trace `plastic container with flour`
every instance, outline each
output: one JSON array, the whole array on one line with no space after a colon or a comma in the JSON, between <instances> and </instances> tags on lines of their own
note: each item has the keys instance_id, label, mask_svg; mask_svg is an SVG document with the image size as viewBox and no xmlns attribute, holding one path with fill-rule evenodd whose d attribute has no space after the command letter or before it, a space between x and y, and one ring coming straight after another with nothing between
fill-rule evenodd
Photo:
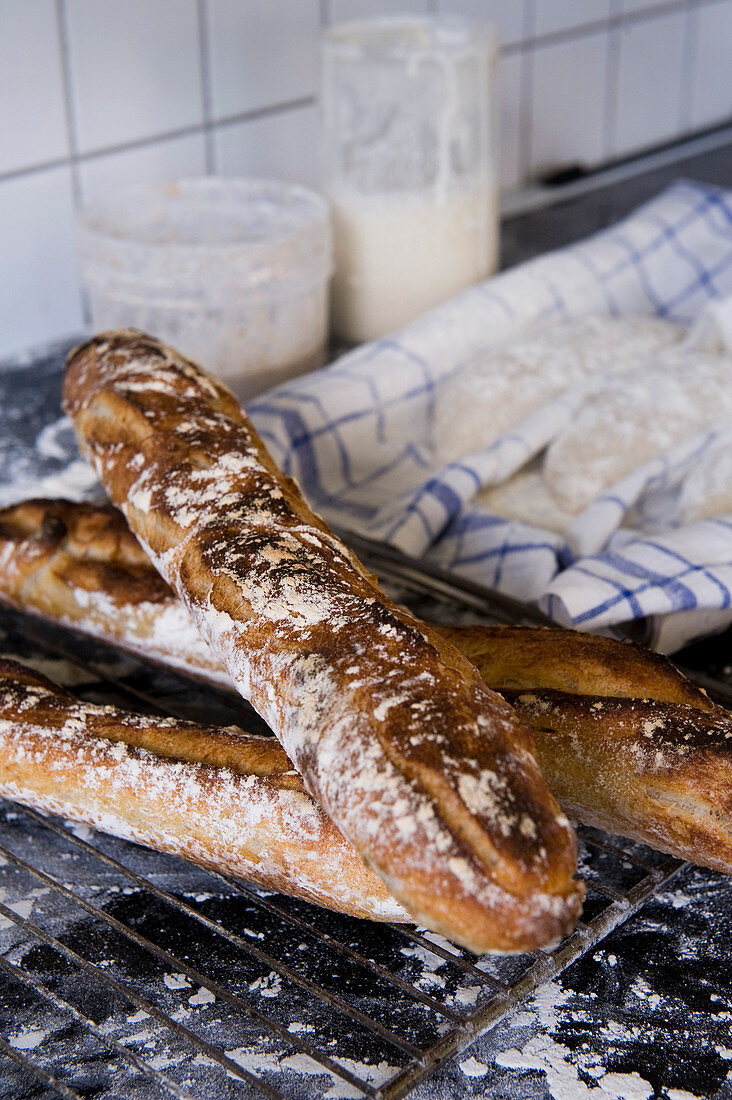
<instances>
[{"instance_id":1,"label":"plastic container with flour","mask_svg":"<svg viewBox=\"0 0 732 1100\"><path fill-rule=\"evenodd\" d=\"M136 184L113 193L84 210L80 224L81 269L95 330L131 326L157 336L210 369L244 400L282 381L323 364L328 322L328 283L332 270L332 240L327 204L321 196L304 188L270 180L199 178L170 183Z\"/></svg>"},{"instance_id":2,"label":"plastic container with flour","mask_svg":"<svg viewBox=\"0 0 732 1100\"><path fill-rule=\"evenodd\" d=\"M332 203L337 269L333 285L333 326L338 335L350 341L372 340L396 329L453 294L489 275L497 268L498 202L491 129L492 107L491 80L496 54L493 30L455 18L397 17L333 25L323 39L323 98L327 190Z\"/></svg>"}]
</instances>

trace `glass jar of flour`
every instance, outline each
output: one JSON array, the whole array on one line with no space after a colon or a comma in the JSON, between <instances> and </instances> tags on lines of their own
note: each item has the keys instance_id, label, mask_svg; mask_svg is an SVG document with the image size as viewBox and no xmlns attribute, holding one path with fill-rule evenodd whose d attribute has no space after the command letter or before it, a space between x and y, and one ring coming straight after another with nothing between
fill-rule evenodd
<instances>
[{"instance_id":1,"label":"glass jar of flour","mask_svg":"<svg viewBox=\"0 0 732 1100\"><path fill-rule=\"evenodd\" d=\"M333 286L333 327L338 336L353 342L378 338L400 327L439 302L492 273L497 266L498 212L496 176L492 143L492 78L496 55L494 31L454 18L395 17L333 25L323 40L323 97L326 178L334 222L336 271Z\"/></svg>"}]
</instances>

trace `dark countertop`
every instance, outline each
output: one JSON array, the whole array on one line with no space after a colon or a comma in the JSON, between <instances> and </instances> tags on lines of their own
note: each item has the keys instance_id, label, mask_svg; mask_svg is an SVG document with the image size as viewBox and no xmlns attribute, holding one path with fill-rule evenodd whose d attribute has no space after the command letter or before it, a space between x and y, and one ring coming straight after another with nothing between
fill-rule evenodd
<instances>
[{"instance_id":1,"label":"dark countertop","mask_svg":"<svg viewBox=\"0 0 732 1100\"><path fill-rule=\"evenodd\" d=\"M646 1100L650 1097L677 1100L732 1097L732 989L730 959L732 936L732 892L725 876L687 866L676 881L674 889L656 897L592 951L551 982L503 1024L477 1042L469 1051L414 1094L422 1100L445 1100L457 1096L491 1096L510 1100Z\"/></svg>"}]
</instances>

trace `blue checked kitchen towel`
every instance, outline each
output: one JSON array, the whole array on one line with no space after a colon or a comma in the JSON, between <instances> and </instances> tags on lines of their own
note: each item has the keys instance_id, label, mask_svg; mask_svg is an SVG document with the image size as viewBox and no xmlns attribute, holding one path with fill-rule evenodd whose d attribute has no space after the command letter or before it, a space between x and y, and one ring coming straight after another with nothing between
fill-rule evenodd
<instances>
[{"instance_id":1,"label":"blue checked kitchen towel","mask_svg":"<svg viewBox=\"0 0 732 1100\"><path fill-rule=\"evenodd\" d=\"M525 601L533 601L566 626L610 632L635 619L655 647L671 652L690 638L732 622L732 512L685 521L677 506L660 507L658 501L679 501L678 489L703 455L732 454L732 437L722 423L654 458L592 502L567 534L491 512L476 496L484 487L498 485L523 468L575 415L583 397L575 388L562 392L483 449L440 464L434 447L435 409L450 380L536 322L580 318L588 314L651 315L691 327L715 303L732 294L732 192L681 181L612 228L568 248L550 253L475 286L388 338L356 348L324 370L276 388L250 403L249 412L276 458L301 484L315 507L334 523L380 540Z\"/></svg>"}]
</instances>

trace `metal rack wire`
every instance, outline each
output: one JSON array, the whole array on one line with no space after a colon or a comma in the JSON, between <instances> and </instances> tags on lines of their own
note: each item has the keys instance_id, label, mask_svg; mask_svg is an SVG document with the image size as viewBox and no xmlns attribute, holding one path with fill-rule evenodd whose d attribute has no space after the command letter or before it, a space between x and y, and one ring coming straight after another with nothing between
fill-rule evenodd
<instances>
[{"instance_id":1,"label":"metal rack wire","mask_svg":"<svg viewBox=\"0 0 732 1100\"><path fill-rule=\"evenodd\" d=\"M389 1100L406 1096L433 1071L502 1019L542 984L581 957L679 872L681 862L590 829L580 829L580 870L588 888L583 920L557 949L510 957L473 955L428 932L406 926L371 924L333 914L9 803L0 803L0 1028L0 1069L8 1080L34 1080L42 1096L199 1097L358 1095ZM177 677L10 612L2 612L3 649L23 658L72 659L79 694L148 710L253 725L253 713L241 703ZM393 592L420 613L510 621L531 619L531 612L495 603L490 593L379 556L367 547L368 564L388 578Z\"/></svg>"}]
</instances>

